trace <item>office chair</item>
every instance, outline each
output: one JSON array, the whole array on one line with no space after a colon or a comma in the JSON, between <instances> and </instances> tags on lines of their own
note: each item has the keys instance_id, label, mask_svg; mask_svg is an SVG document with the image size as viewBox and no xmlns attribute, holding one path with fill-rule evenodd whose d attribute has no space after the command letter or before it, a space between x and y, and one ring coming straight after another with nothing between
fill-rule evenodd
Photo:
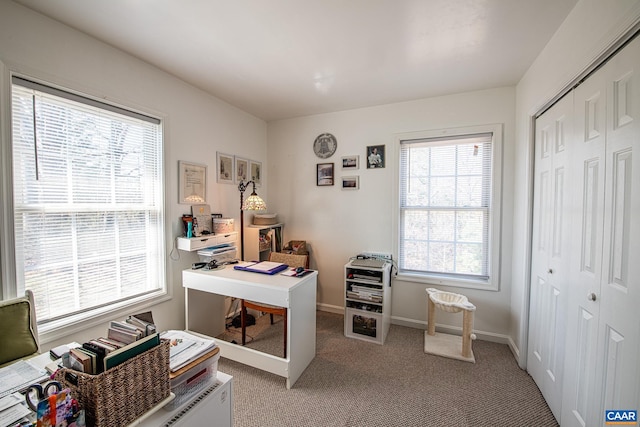
<instances>
[{"instance_id":1,"label":"office chair","mask_svg":"<svg viewBox=\"0 0 640 427\"><path fill-rule=\"evenodd\" d=\"M271 325L274 323L273 314L283 316L284 330L284 359L287 355L287 308L274 306L262 303L249 301L241 299L241 319L242 341L242 345L246 345L246 327L247 309L252 309L261 312L269 313ZM269 261L287 264L291 268L295 268L299 267L308 268L309 264L308 255L299 255L276 252L270 252Z\"/></svg>"},{"instance_id":2,"label":"office chair","mask_svg":"<svg viewBox=\"0 0 640 427\"><path fill-rule=\"evenodd\" d=\"M27 289L25 296L0 302L0 366L4 366L14 361L39 353L39 345L35 309L35 305L33 293Z\"/></svg>"}]
</instances>

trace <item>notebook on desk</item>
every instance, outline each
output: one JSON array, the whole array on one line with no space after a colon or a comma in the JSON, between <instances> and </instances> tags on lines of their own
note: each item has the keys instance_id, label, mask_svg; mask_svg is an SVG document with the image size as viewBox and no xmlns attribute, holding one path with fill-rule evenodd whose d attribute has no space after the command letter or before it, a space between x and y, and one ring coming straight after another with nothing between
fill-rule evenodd
<instances>
[{"instance_id":1,"label":"notebook on desk","mask_svg":"<svg viewBox=\"0 0 640 427\"><path fill-rule=\"evenodd\" d=\"M244 263L234 266L234 269L239 270L272 275L284 270L289 266L289 265L281 263L266 261L260 262Z\"/></svg>"}]
</instances>

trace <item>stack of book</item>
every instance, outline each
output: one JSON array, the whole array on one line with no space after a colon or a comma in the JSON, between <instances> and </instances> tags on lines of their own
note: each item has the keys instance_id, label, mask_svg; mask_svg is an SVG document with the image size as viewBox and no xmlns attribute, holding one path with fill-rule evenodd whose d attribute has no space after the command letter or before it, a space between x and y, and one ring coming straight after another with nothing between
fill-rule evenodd
<instances>
[{"instance_id":1,"label":"stack of book","mask_svg":"<svg viewBox=\"0 0 640 427\"><path fill-rule=\"evenodd\" d=\"M64 366L84 373L95 374L101 373L160 344L160 339L149 313L141 315L130 316L124 321L111 321L108 329L107 336L94 339L84 343L79 347L70 349L62 358Z\"/></svg>"}]
</instances>

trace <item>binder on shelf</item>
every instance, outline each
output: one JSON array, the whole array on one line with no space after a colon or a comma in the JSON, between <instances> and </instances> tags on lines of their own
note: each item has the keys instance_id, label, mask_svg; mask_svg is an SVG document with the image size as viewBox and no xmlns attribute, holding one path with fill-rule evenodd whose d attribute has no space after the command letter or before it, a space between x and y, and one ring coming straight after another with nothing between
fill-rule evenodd
<instances>
[{"instance_id":1,"label":"binder on shelf","mask_svg":"<svg viewBox=\"0 0 640 427\"><path fill-rule=\"evenodd\" d=\"M160 344L160 338L158 333L155 333L134 342L128 345L108 353L104 358L104 369L105 371L141 354L150 349Z\"/></svg>"}]
</instances>

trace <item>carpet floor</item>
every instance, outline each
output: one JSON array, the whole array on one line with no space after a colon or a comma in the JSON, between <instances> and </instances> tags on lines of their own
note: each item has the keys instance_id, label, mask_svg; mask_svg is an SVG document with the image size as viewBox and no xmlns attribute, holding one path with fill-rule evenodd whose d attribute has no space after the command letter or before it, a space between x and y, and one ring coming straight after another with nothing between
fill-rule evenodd
<instances>
[{"instance_id":1,"label":"carpet floor","mask_svg":"<svg viewBox=\"0 0 640 427\"><path fill-rule=\"evenodd\" d=\"M424 354L424 330L392 325L384 346L344 337L342 315L317 311L317 355L292 388L287 391L284 378L221 357L218 369L234 377L234 427L368 426L451 426L455 427L498 426L558 426L539 390L527 372L520 369L507 345L477 340L472 343L476 364ZM250 344L281 351L282 339L281 318L263 334L256 334Z\"/></svg>"}]
</instances>

